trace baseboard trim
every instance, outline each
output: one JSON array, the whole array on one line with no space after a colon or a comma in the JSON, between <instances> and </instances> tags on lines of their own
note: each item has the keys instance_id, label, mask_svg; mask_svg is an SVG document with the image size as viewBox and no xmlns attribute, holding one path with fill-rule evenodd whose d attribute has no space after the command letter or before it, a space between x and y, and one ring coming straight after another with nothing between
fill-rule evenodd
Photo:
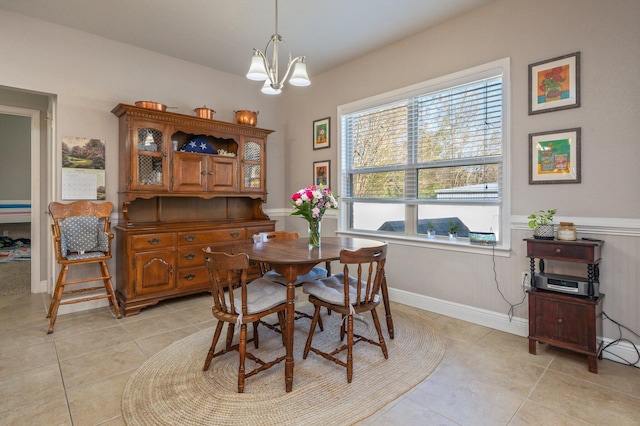
<instances>
[{"instance_id":1,"label":"baseboard trim","mask_svg":"<svg viewBox=\"0 0 640 426\"><path fill-rule=\"evenodd\" d=\"M608 347L604 350L602 355L604 359L606 359L625 364L629 364L635 361L632 365L640 369L640 361L638 353L640 352L640 347L639 347L628 342L621 342ZM603 342L605 347L613 341L613 339L603 338Z\"/></svg>"},{"instance_id":2,"label":"baseboard trim","mask_svg":"<svg viewBox=\"0 0 640 426\"><path fill-rule=\"evenodd\" d=\"M389 288L389 296L391 300L410 306L455 318L524 337L528 336L528 319L516 317L509 319L508 315L457 303L392 288Z\"/></svg>"},{"instance_id":3,"label":"baseboard trim","mask_svg":"<svg viewBox=\"0 0 640 426\"><path fill-rule=\"evenodd\" d=\"M389 287L389 298L393 301L417 308L469 322L501 331L524 337L528 337L528 318L513 317L510 321L508 315L431 297L417 294ZM607 348L602 354L604 359L626 364L636 361L634 366L640 368L640 361L638 355L639 348L628 342L621 342ZM613 339L603 338L604 346L608 345Z\"/></svg>"}]
</instances>

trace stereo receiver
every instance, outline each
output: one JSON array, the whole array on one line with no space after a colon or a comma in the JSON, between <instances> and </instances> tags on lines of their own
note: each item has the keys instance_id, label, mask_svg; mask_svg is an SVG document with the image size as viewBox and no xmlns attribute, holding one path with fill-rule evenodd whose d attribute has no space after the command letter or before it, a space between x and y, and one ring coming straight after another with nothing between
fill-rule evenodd
<instances>
[{"instance_id":1,"label":"stereo receiver","mask_svg":"<svg viewBox=\"0 0 640 426\"><path fill-rule=\"evenodd\" d=\"M535 287L540 289L565 293L583 296L589 296L589 282L584 278L573 276L544 273L537 273L535 276ZM593 282L593 297L599 297L599 282Z\"/></svg>"}]
</instances>

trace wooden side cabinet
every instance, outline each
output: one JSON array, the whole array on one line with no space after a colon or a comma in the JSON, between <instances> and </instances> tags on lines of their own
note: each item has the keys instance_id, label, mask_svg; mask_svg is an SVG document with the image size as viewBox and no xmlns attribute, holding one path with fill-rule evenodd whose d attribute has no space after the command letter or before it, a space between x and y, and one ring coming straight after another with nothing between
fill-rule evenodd
<instances>
[{"instance_id":1,"label":"wooden side cabinet","mask_svg":"<svg viewBox=\"0 0 640 426\"><path fill-rule=\"evenodd\" d=\"M541 290L529 290L529 353L536 355L536 342L541 342L587 355L589 372L597 373L597 358L602 358L602 309L604 294L594 299L586 297L575 296Z\"/></svg>"},{"instance_id":2,"label":"wooden side cabinet","mask_svg":"<svg viewBox=\"0 0 640 426\"><path fill-rule=\"evenodd\" d=\"M594 291L594 283L599 283L599 264L601 260L601 248L604 242L599 240L587 240L567 241L526 238L527 255L530 259L530 265L532 288L528 291L529 303L529 353L536 355L536 342L541 342L587 355L589 371L597 374L597 357L601 359L602 343L602 310L604 295ZM543 290L536 287L537 280L543 276L545 271L545 260L557 262L569 262L587 265L587 277L562 276L574 282L587 280L588 284L587 291L580 293L578 288L560 287L562 291L577 291L573 294L564 292ZM535 258L538 259L540 274L535 273Z\"/></svg>"}]
</instances>

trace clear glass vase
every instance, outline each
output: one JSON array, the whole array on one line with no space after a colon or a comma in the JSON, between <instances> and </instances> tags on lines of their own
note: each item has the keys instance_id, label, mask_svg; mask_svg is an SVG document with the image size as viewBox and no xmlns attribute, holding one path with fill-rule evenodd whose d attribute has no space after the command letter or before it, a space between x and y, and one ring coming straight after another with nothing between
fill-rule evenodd
<instances>
[{"instance_id":1,"label":"clear glass vase","mask_svg":"<svg viewBox=\"0 0 640 426\"><path fill-rule=\"evenodd\" d=\"M312 220L308 222L308 229L309 243L309 247L312 248L320 247L321 237L321 220Z\"/></svg>"}]
</instances>

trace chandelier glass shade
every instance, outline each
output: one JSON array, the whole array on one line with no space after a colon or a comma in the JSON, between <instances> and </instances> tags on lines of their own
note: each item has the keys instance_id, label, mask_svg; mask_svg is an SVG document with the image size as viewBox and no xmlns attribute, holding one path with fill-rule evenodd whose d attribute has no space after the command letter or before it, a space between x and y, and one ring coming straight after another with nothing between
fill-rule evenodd
<instances>
[{"instance_id":1,"label":"chandelier glass shade","mask_svg":"<svg viewBox=\"0 0 640 426\"><path fill-rule=\"evenodd\" d=\"M287 44L278 33L278 1L276 0L276 9L275 32L271 37L266 46L264 52L254 48L249 70L246 76L248 79L258 81L265 81L261 91L266 94L280 94L285 83L290 74L289 83L295 86L307 86L311 84L306 69L305 56L299 56L292 58L291 51ZM285 73L280 78L279 60L280 48L283 47L288 57Z\"/></svg>"}]
</instances>

